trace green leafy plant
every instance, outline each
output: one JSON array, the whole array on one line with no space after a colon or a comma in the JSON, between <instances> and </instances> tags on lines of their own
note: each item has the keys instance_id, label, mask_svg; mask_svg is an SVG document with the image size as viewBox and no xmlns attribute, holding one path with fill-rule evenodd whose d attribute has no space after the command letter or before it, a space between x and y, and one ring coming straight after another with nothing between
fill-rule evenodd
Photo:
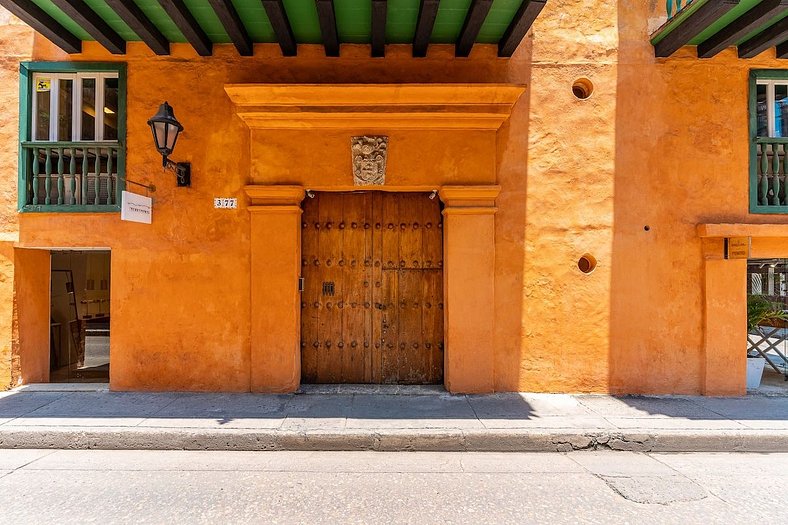
<instances>
[{"instance_id":1,"label":"green leafy plant","mask_svg":"<svg viewBox=\"0 0 788 525\"><path fill-rule=\"evenodd\" d=\"M747 322L749 331L756 330L760 325L769 324L780 321L783 322L788 321L788 313L784 311L781 305L772 302L760 295L749 295L747 304L748 316Z\"/></svg>"}]
</instances>

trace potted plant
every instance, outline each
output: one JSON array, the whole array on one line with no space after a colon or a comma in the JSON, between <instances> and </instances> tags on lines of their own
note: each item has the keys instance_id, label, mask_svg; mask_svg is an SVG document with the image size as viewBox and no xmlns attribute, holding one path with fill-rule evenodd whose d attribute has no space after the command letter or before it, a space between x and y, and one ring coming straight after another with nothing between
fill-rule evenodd
<instances>
[{"instance_id":1,"label":"potted plant","mask_svg":"<svg viewBox=\"0 0 788 525\"><path fill-rule=\"evenodd\" d=\"M748 314L748 333L754 331L765 337L760 327L763 325L770 326L775 326L775 323L783 323L788 321L788 313L785 312L780 305L773 303L763 296L759 295L749 295L747 304ZM747 352L747 376L746 385L748 389L759 388L761 381L764 367L766 360L762 357L754 350Z\"/></svg>"}]
</instances>

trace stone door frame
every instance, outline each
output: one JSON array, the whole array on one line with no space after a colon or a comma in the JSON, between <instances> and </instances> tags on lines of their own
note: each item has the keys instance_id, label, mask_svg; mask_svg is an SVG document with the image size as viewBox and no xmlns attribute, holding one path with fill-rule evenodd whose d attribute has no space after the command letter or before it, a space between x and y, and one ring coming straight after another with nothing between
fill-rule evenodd
<instances>
[{"instance_id":1,"label":"stone door frame","mask_svg":"<svg viewBox=\"0 0 788 525\"><path fill-rule=\"evenodd\" d=\"M244 188L250 204L251 390L257 392L295 392L301 380L300 352L300 297L298 286L301 264L301 204L307 189L324 192L362 190L437 192L444 205L444 385L451 392L481 393L494 391L494 340L495 202L501 188L494 184L497 161L497 133L526 89L522 85L476 84L233 84L224 86L238 116L251 130L252 181L259 182ZM403 163L397 169L390 154L392 177L383 185L354 187L351 171L346 178L324 178L308 169L292 170L294 156L310 157L313 164L324 162L306 140L279 144L291 158L284 159L256 136L278 132L309 131L317 148L331 148L338 159L338 131L349 136L396 133L401 137L413 131L444 139L432 143L439 148L452 147L454 156L466 155L477 162L467 164L468 173L458 173L456 161L443 164L450 173L443 173L439 166L410 165L409 171L421 173L416 186L397 185L397 181L415 180L404 176ZM334 133L333 143L324 142L315 131ZM464 133L465 143L451 142L449 133ZM473 181L478 185L446 184L458 180ZM327 186L315 183L332 180ZM477 146L469 152L468 143Z\"/></svg>"},{"instance_id":2,"label":"stone door frame","mask_svg":"<svg viewBox=\"0 0 788 525\"><path fill-rule=\"evenodd\" d=\"M444 283L444 386L452 393L490 392L494 390L494 273L495 267L494 216L497 210L495 204L500 188L494 185L464 186L447 185L439 188L438 195L443 203ZM291 392L299 389L301 377L300 348L300 300L299 283L301 263L301 204L307 191L302 185L246 185L245 192L250 200L251 298L251 390L255 392ZM355 189L391 191L429 191L433 188L387 186ZM348 191L345 187L321 188L314 191Z\"/></svg>"}]
</instances>

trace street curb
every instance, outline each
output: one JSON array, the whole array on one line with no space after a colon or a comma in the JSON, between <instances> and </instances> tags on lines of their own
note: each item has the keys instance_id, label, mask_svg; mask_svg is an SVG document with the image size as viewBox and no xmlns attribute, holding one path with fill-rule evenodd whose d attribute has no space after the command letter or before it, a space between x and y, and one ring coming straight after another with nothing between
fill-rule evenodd
<instances>
[{"instance_id":1,"label":"street curb","mask_svg":"<svg viewBox=\"0 0 788 525\"><path fill-rule=\"evenodd\" d=\"M622 431L587 431L493 430L485 431L451 430L411 430L397 429L375 430L301 431L222 429L182 429L111 427L92 428L34 427L17 427L0 429L0 449L84 449L131 450L289 451L401 451L484 452L565 452L591 450L604 450L646 452L788 452L788 431L759 430L727 431L656 431L650 430Z\"/></svg>"}]
</instances>

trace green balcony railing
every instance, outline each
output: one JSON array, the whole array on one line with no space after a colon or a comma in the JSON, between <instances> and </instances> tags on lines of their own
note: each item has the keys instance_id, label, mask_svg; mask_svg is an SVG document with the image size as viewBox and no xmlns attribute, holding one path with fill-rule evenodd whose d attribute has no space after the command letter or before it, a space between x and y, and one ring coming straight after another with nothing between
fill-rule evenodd
<instances>
[{"instance_id":1,"label":"green balcony railing","mask_svg":"<svg viewBox=\"0 0 788 525\"><path fill-rule=\"evenodd\" d=\"M783 213L788 205L788 192L786 192L786 176L788 172L787 162L788 158L788 139L782 138L757 138L754 145L755 151L754 181L754 207L757 211L766 212Z\"/></svg>"},{"instance_id":2,"label":"green balcony railing","mask_svg":"<svg viewBox=\"0 0 788 525\"><path fill-rule=\"evenodd\" d=\"M666 10L668 19L670 19L678 13L682 9L688 5L692 3L692 0L666 0Z\"/></svg>"},{"instance_id":3,"label":"green balcony railing","mask_svg":"<svg viewBox=\"0 0 788 525\"><path fill-rule=\"evenodd\" d=\"M22 170L20 176L20 201L23 211L116 211L119 207L120 192L125 188L123 173L123 148L117 143L77 142L22 142Z\"/></svg>"}]
</instances>

